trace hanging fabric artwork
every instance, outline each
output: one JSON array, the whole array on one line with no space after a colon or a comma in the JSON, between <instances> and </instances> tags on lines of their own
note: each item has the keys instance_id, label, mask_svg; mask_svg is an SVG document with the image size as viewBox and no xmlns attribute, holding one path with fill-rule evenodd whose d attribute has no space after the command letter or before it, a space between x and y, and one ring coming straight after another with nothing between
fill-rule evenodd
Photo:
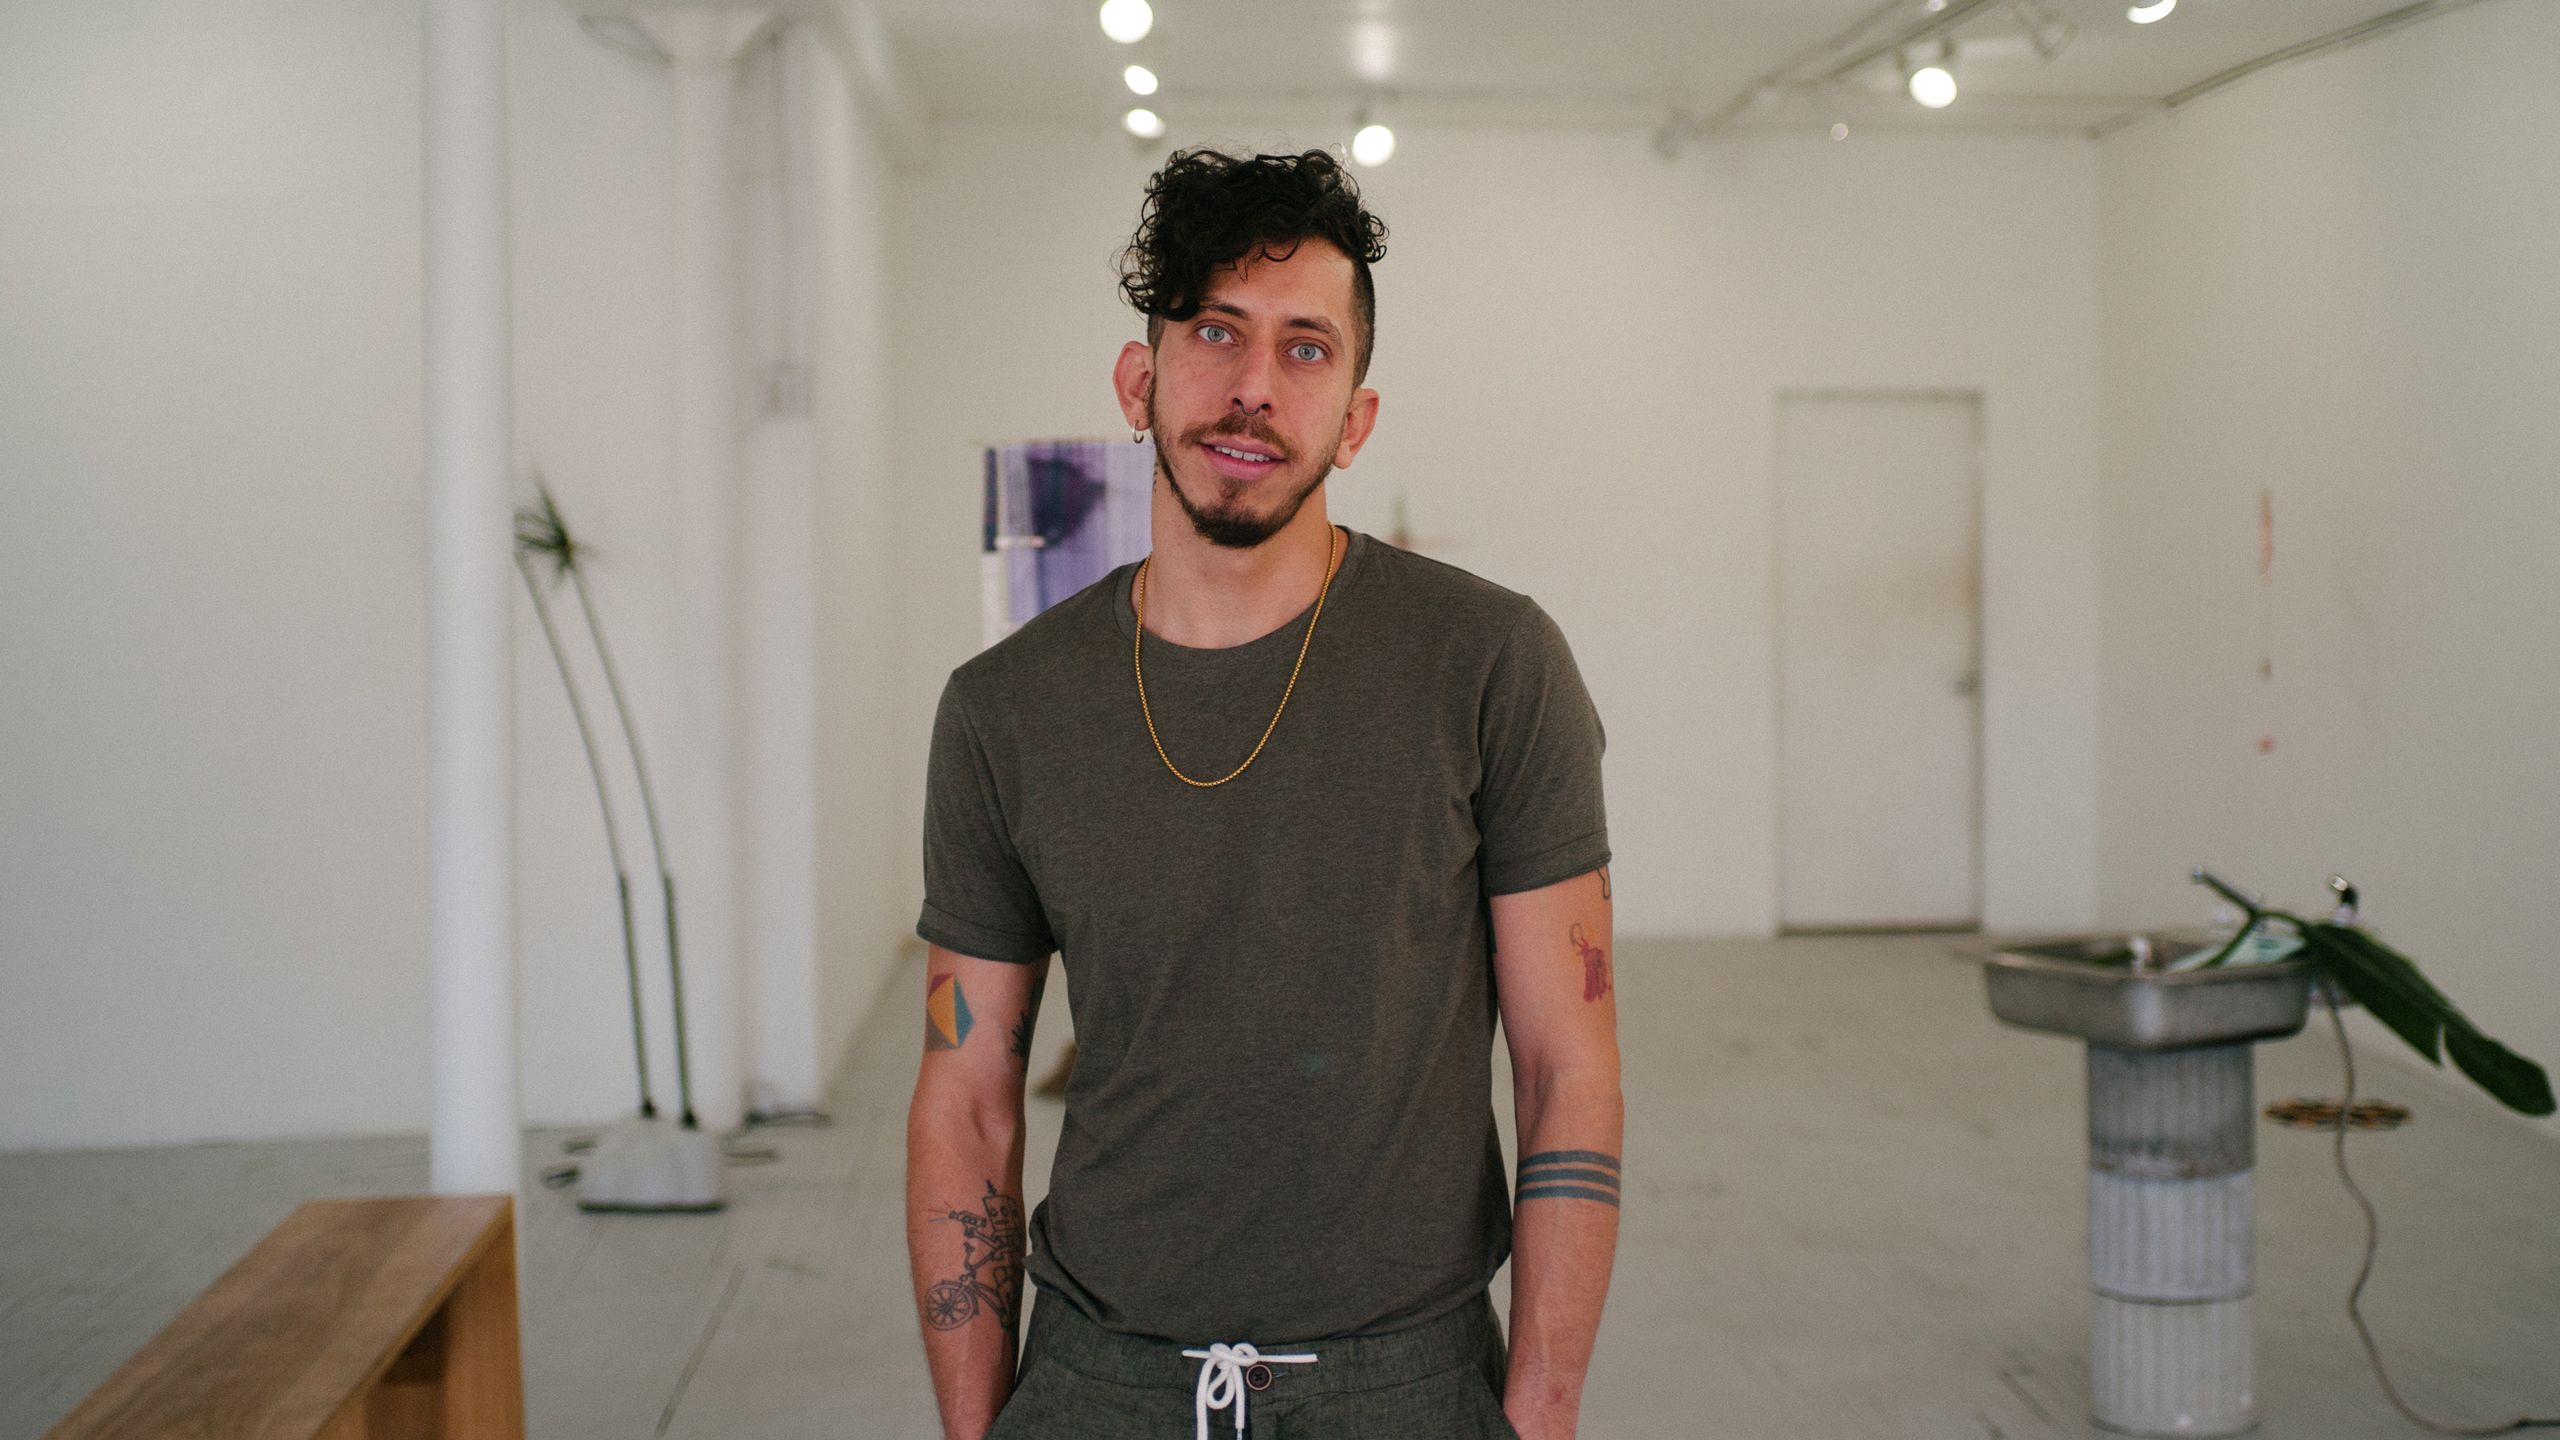
<instances>
[{"instance_id":1,"label":"hanging fabric artwork","mask_svg":"<svg viewBox=\"0 0 2560 1440\"><path fill-rule=\"evenodd\" d=\"M1102 578L1117 566L1143 558L1150 545L1149 508L1155 457L1154 445L1096 440L1058 440L990 447L985 453L982 541L982 639L991 645L1050 606Z\"/></svg>"}]
</instances>

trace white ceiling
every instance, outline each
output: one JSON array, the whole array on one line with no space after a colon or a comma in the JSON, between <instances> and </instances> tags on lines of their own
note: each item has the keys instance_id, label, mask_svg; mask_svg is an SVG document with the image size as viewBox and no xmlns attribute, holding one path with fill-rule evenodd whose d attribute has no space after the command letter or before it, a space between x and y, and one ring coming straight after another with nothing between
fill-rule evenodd
<instances>
[{"instance_id":1,"label":"white ceiling","mask_svg":"<svg viewBox=\"0 0 2560 1440\"><path fill-rule=\"evenodd\" d=\"M1891 54L1827 85L1787 84L1746 105L1754 82L1866 20L1884 37L1933 19L1926 0L1395 0L1155 0L1155 31L1135 46L1112 43L1097 25L1098 0L876 0L906 80L932 119L1109 123L1135 101L1119 77L1131 61L1152 67L1164 85L1151 104L1174 126L1173 141L1207 126L1346 118L1366 97L1415 122L1658 125L1677 113L1692 128L1720 116L1737 128L1871 126L2086 131L2252 59L2410 7L2410 0L2186 0L2159 24L2132 25L2122 0L2042 0L2073 36L2051 61L2038 55L2011 0L1946 0L1967 8L1953 29L1962 95L1947 111L1925 112L1901 94ZM1823 56L1807 73L1821 72L1872 43Z\"/></svg>"}]
</instances>

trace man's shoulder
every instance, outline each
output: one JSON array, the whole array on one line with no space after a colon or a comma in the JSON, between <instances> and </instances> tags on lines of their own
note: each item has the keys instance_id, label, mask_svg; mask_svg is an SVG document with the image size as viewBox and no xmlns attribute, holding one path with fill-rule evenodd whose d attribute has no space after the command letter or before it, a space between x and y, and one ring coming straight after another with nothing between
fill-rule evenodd
<instances>
[{"instance_id":1,"label":"man's shoulder","mask_svg":"<svg viewBox=\"0 0 2560 1440\"><path fill-rule=\"evenodd\" d=\"M1429 616L1449 633L1472 635L1496 647L1533 615L1544 613L1532 597L1452 563L1398 547L1372 537L1380 590L1396 610Z\"/></svg>"}]
</instances>

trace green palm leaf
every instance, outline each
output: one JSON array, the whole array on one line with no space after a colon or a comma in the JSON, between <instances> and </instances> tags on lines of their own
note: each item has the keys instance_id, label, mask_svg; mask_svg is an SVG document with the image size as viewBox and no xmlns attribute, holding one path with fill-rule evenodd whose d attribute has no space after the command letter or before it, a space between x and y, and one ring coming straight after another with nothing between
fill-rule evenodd
<instances>
[{"instance_id":1,"label":"green palm leaf","mask_svg":"<svg viewBox=\"0 0 2560 1440\"><path fill-rule=\"evenodd\" d=\"M2248 912L2248 924L2206 964L2221 965L2257 925L2273 919L2294 927L2303 940L2302 953L2358 1002L2436 1066L2449 1054L2458 1069L2504 1106L2528 1116L2553 1115L2554 1095L2544 1068L2483 1034L2410 960L2355 925L2308 921L2283 911L2262 907L2200 869L2193 876Z\"/></svg>"},{"instance_id":2,"label":"green palm leaf","mask_svg":"<svg viewBox=\"0 0 2560 1440\"><path fill-rule=\"evenodd\" d=\"M2305 952L2370 1012L2434 1064L2441 1065L2440 1042L2448 1017L2457 1012L2419 976L2409 961L2347 926L2308 922L2301 926Z\"/></svg>"},{"instance_id":3,"label":"green palm leaf","mask_svg":"<svg viewBox=\"0 0 2560 1440\"><path fill-rule=\"evenodd\" d=\"M2445 1033L2446 1049L2460 1069L2478 1085L2509 1108L2528 1116L2547 1116L2555 1113L2554 1095L2546 1072L2539 1066L2484 1035L2465 1022L2449 1024Z\"/></svg>"}]
</instances>

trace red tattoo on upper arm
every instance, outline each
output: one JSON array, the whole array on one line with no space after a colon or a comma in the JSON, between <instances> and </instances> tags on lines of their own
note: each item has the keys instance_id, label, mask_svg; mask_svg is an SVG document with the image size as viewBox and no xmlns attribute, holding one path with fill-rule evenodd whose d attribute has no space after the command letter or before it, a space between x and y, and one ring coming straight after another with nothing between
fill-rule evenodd
<instances>
[{"instance_id":1,"label":"red tattoo on upper arm","mask_svg":"<svg viewBox=\"0 0 2560 1440\"><path fill-rule=\"evenodd\" d=\"M1582 958L1585 970L1584 997L1585 1002L1595 1001L1608 994L1611 988L1608 960L1602 948L1590 942L1581 923L1576 921L1571 928L1569 937Z\"/></svg>"}]
</instances>

